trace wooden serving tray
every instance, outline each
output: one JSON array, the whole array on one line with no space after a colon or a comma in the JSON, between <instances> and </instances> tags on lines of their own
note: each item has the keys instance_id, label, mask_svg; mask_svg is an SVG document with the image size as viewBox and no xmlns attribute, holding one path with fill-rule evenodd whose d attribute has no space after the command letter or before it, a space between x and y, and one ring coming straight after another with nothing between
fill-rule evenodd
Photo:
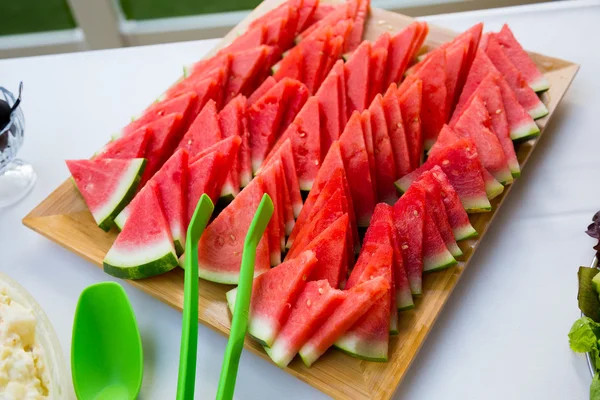
<instances>
[{"instance_id":1,"label":"wooden serving tray","mask_svg":"<svg viewBox=\"0 0 600 400\"><path fill-rule=\"evenodd\" d=\"M399 335L391 337L389 363L380 363L363 361L331 349L309 369L297 358L287 367L286 371L334 398L347 399L387 399L391 397L405 374L470 260L472 255L511 188L507 186L502 194L491 202L493 207L492 212L470 215L471 223L479 233L478 238L459 242L464 254L458 266L442 271L424 275L424 295L416 300L416 309L400 312ZM71 251L101 267L103 259L117 235L116 229L106 233L97 227L83 200L68 179L22 220L25 225ZM537 54L531 53L535 62L550 82L550 89L541 96L549 111L547 116L537 121L542 133L538 138L517 145L518 160L523 167L543 134L546 126L579 69L577 64ZM225 294L231 287L200 280L199 321L224 335L229 335L230 321ZM129 283L181 311L183 303L183 271L177 268L167 274ZM414 21L409 17L378 9L372 9L366 25L365 38L373 40L385 31L396 32ZM284 0L266 0L222 40L212 53L230 43L253 19L280 4ZM425 45L430 48L438 46L454 37L457 33L431 25ZM268 356L256 342L246 339L245 348L268 360Z\"/></svg>"}]
</instances>

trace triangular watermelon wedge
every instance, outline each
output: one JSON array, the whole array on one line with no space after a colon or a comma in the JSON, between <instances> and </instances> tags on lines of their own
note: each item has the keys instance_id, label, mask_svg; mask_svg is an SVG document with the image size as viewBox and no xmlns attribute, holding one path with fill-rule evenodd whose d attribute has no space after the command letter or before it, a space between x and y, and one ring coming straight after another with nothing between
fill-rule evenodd
<instances>
[{"instance_id":1,"label":"triangular watermelon wedge","mask_svg":"<svg viewBox=\"0 0 600 400\"><path fill-rule=\"evenodd\" d=\"M388 133L385 115L383 108L383 98L379 93L369 107L371 118L371 128L373 137L376 177L376 183L378 200L393 205L398 198L398 195L393 185L396 178L396 169L391 141Z\"/></svg>"},{"instance_id":2,"label":"triangular watermelon wedge","mask_svg":"<svg viewBox=\"0 0 600 400\"><path fill-rule=\"evenodd\" d=\"M461 77L464 75L463 71L466 66L469 51L467 45L459 45L450 47L446 51L446 74L447 102L447 115L446 120L448 120L454 107L457 95L460 91L461 87L459 86Z\"/></svg>"},{"instance_id":3,"label":"triangular watermelon wedge","mask_svg":"<svg viewBox=\"0 0 600 400\"><path fill-rule=\"evenodd\" d=\"M285 134L290 138L291 142L300 189L306 191L310 190L319 169L320 163L320 129L319 106L318 101L316 97L311 97L306 103L287 130Z\"/></svg>"},{"instance_id":4,"label":"triangular watermelon wedge","mask_svg":"<svg viewBox=\"0 0 600 400\"><path fill-rule=\"evenodd\" d=\"M103 260L104 271L113 276L126 279L141 279L165 273L177 266L177 259L169 227L161 206L156 184L150 182L140 193L141 198L132 210L130 217Z\"/></svg>"},{"instance_id":5,"label":"triangular watermelon wedge","mask_svg":"<svg viewBox=\"0 0 600 400\"><path fill-rule=\"evenodd\" d=\"M231 65L231 68L225 95L225 104L239 94L248 95L255 89L254 84L255 84L256 76L260 73L271 50L270 46L263 45L258 47L252 48L234 53Z\"/></svg>"},{"instance_id":6,"label":"triangular watermelon wedge","mask_svg":"<svg viewBox=\"0 0 600 400\"><path fill-rule=\"evenodd\" d=\"M295 35L295 26L291 29L288 28L288 24L296 25L297 21L297 11L288 6L288 15L283 17L276 18L271 20L265 24L266 30L266 36L263 43L277 47L284 50L290 47L293 43Z\"/></svg>"},{"instance_id":7,"label":"triangular watermelon wedge","mask_svg":"<svg viewBox=\"0 0 600 400\"><path fill-rule=\"evenodd\" d=\"M287 87L285 105L285 111L281 122L280 133L285 132L285 131L293 121L308 99L309 95L308 89L301 81L289 79L284 79Z\"/></svg>"},{"instance_id":8,"label":"triangular watermelon wedge","mask_svg":"<svg viewBox=\"0 0 600 400\"><path fill-rule=\"evenodd\" d=\"M336 6L331 4L319 4L314 11L314 12L311 17L307 22L307 26L308 26L312 25L321 20L325 18L328 14L336 9Z\"/></svg>"},{"instance_id":9,"label":"triangular watermelon wedge","mask_svg":"<svg viewBox=\"0 0 600 400\"><path fill-rule=\"evenodd\" d=\"M358 7L356 14L354 18L354 23L353 28L347 41L344 50L345 53L350 52L357 48L361 42L363 38L364 27L367 16L369 12L370 4L370 0L359 0Z\"/></svg>"},{"instance_id":10,"label":"triangular watermelon wedge","mask_svg":"<svg viewBox=\"0 0 600 400\"><path fill-rule=\"evenodd\" d=\"M179 143L178 149L185 148L193 159L200 152L222 140L223 138L219 122L218 111L214 100L209 100L197 116Z\"/></svg>"},{"instance_id":11,"label":"triangular watermelon wedge","mask_svg":"<svg viewBox=\"0 0 600 400\"><path fill-rule=\"evenodd\" d=\"M261 176L257 176L240 193L208 226L201 237L198 248L199 277L213 282L237 285L238 283L244 241L251 222L264 193ZM270 262L268 240L265 234L257 246L255 263L255 277L270 269Z\"/></svg>"},{"instance_id":12,"label":"triangular watermelon wedge","mask_svg":"<svg viewBox=\"0 0 600 400\"><path fill-rule=\"evenodd\" d=\"M315 93L319 86L319 78L322 74L324 68L328 58L326 46L328 46L329 36L323 40L315 39L307 39L302 41L302 44L298 45L302 52L302 81L306 86L311 94Z\"/></svg>"},{"instance_id":13,"label":"triangular watermelon wedge","mask_svg":"<svg viewBox=\"0 0 600 400\"><path fill-rule=\"evenodd\" d=\"M340 121L340 134L346 124L348 119L347 110L347 99L346 90L345 75L344 60L338 60L334 65L332 69L331 73L336 74L338 78L338 83L339 93L338 91L340 109L339 113Z\"/></svg>"},{"instance_id":14,"label":"triangular watermelon wedge","mask_svg":"<svg viewBox=\"0 0 600 400\"><path fill-rule=\"evenodd\" d=\"M367 108L370 80L369 81L371 58L371 43L365 40L352 54L350 58L345 64L345 74L347 105L347 115L351 115L356 110L360 112Z\"/></svg>"},{"instance_id":15,"label":"triangular watermelon wedge","mask_svg":"<svg viewBox=\"0 0 600 400\"><path fill-rule=\"evenodd\" d=\"M401 177L407 174L412 170L410 157L406 135L404 128L403 118L400 105L397 94L397 87L395 83L391 83L386 92L382 103L385 115L388 133L390 137L396 169L395 173L397 177Z\"/></svg>"},{"instance_id":16,"label":"triangular watermelon wedge","mask_svg":"<svg viewBox=\"0 0 600 400\"><path fill-rule=\"evenodd\" d=\"M189 177L187 193L186 232L187 232L187 225L191 219L202 194L207 194L215 204L218 199L229 168L228 157L218 151L214 151L192 162L189 166Z\"/></svg>"},{"instance_id":17,"label":"triangular watermelon wedge","mask_svg":"<svg viewBox=\"0 0 600 400\"><path fill-rule=\"evenodd\" d=\"M422 89L423 81L415 79L412 84L408 85L405 89L399 88L398 92L399 96L399 100L409 152L411 164L411 169L417 168L422 164L424 145L421 126Z\"/></svg>"},{"instance_id":18,"label":"triangular watermelon wedge","mask_svg":"<svg viewBox=\"0 0 600 400\"><path fill-rule=\"evenodd\" d=\"M321 123L321 147L322 157L324 158L333 142L339 139L342 128L340 124L341 119L340 115L339 92L340 90L339 85L340 81L336 73L329 73L321 85L315 96L319 100Z\"/></svg>"},{"instance_id":19,"label":"triangular watermelon wedge","mask_svg":"<svg viewBox=\"0 0 600 400\"><path fill-rule=\"evenodd\" d=\"M99 227L105 231L109 231L113 223L114 218L121 212L134 196L139 185L141 176L146 164L146 160L138 158L129 160L113 159L71 160L65 161L72 176L74 183Z\"/></svg>"},{"instance_id":20,"label":"triangular watermelon wedge","mask_svg":"<svg viewBox=\"0 0 600 400\"><path fill-rule=\"evenodd\" d=\"M426 207L440 233L445 245L454 257L462 256L462 252L455 239L454 234L448 220L445 207L442 200L441 189L437 181L433 176L433 171L427 171L416 181L412 184L420 188L425 193L426 201Z\"/></svg>"},{"instance_id":21,"label":"triangular watermelon wedge","mask_svg":"<svg viewBox=\"0 0 600 400\"><path fill-rule=\"evenodd\" d=\"M445 208L449 223L452 229L454 236L457 241L463 240L477 236L477 232L470 223L468 216L461 204L460 199L454 188L450 183L447 176L439 166L435 166L430 170L433 176L436 180L439 186L441 193L441 197Z\"/></svg>"},{"instance_id":22,"label":"triangular watermelon wedge","mask_svg":"<svg viewBox=\"0 0 600 400\"><path fill-rule=\"evenodd\" d=\"M420 38L423 28L420 22L413 22L413 23L392 37L389 45L387 67L387 72L383 87L387 87L392 83L396 83L400 82L406 68L418 49L421 47L422 42Z\"/></svg>"},{"instance_id":23,"label":"triangular watermelon wedge","mask_svg":"<svg viewBox=\"0 0 600 400\"><path fill-rule=\"evenodd\" d=\"M214 99L219 105L222 101L224 87L223 89L224 82L228 76L228 68L221 68L217 70L217 76L215 77L210 76L200 80L195 80L189 77L182 80L166 92L166 98L173 98L189 92L194 92L199 97L195 105L190 111L190 119L194 118L209 100Z\"/></svg>"},{"instance_id":24,"label":"triangular watermelon wedge","mask_svg":"<svg viewBox=\"0 0 600 400\"><path fill-rule=\"evenodd\" d=\"M325 6L320 4L319 0L303 0L299 2L301 4L298 8L298 22L296 32L297 33L301 32L317 21L316 17L316 12L317 8ZM331 8L329 11L321 9L321 13L323 17L331 11Z\"/></svg>"},{"instance_id":25,"label":"triangular watermelon wedge","mask_svg":"<svg viewBox=\"0 0 600 400\"><path fill-rule=\"evenodd\" d=\"M268 30L266 25L258 25L256 26L252 26L245 32L239 36L228 46L222 50L232 53L244 50L251 48L257 47L263 44L270 44L267 35Z\"/></svg>"},{"instance_id":26,"label":"triangular watermelon wedge","mask_svg":"<svg viewBox=\"0 0 600 400\"><path fill-rule=\"evenodd\" d=\"M400 191L406 192L410 186L422 173L431 169L435 166L439 166L444 172L459 196L462 204L466 211L470 213L485 212L492 210L486 194L486 185L483 178L483 170L474 143L469 139L465 138L461 138L452 144L445 147L429 157L426 163L410 174L396 181L396 185Z\"/></svg>"},{"instance_id":27,"label":"triangular watermelon wedge","mask_svg":"<svg viewBox=\"0 0 600 400\"><path fill-rule=\"evenodd\" d=\"M373 253L367 270L363 271L363 275L357 278L357 283L367 282L375 277L381 277L387 281L389 288L386 293L377 300L359 320L355 323L339 338L335 342L335 347L355 357L371 361L387 361L388 357L389 331L391 310L390 304L395 308L395 302L391 303L391 298L393 283L392 273L393 251L389 242L378 246L377 250Z\"/></svg>"},{"instance_id":28,"label":"triangular watermelon wedge","mask_svg":"<svg viewBox=\"0 0 600 400\"><path fill-rule=\"evenodd\" d=\"M367 153L362 130L361 118L359 112L353 113L340 138L340 147L347 176L353 177L348 181L350 189L358 226L363 227L368 226L376 203L370 173Z\"/></svg>"},{"instance_id":29,"label":"triangular watermelon wedge","mask_svg":"<svg viewBox=\"0 0 600 400\"><path fill-rule=\"evenodd\" d=\"M377 277L373 279L356 286L346 292L346 297L327 320L323 322L313 336L301 347L299 353L305 365L310 366L353 325L360 319L379 298L383 297L390 288L388 282L382 277Z\"/></svg>"},{"instance_id":30,"label":"triangular watermelon wedge","mask_svg":"<svg viewBox=\"0 0 600 400\"><path fill-rule=\"evenodd\" d=\"M495 35L502 46L505 53L510 60L521 73L526 82L534 91L539 92L547 90L550 86L548 81L540 71L532 60L516 39L507 24L504 24L499 33Z\"/></svg>"},{"instance_id":31,"label":"triangular watermelon wedge","mask_svg":"<svg viewBox=\"0 0 600 400\"><path fill-rule=\"evenodd\" d=\"M286 138L281 146L274 152L274 156L267 161L266 165L268 165L279 156L283 164L284 174L289 192L290 199L292 204L293 213L296 218L300 215L303 205L298 178L296 171L292 147L291 140Z\"/></svg>"},{"instance_id":32,"label":"triangular watermelon wedge","mask_svg":"<svg viewBox=\"0 0 600 400\"><path fill-rule=\"evenodd\" d=\"M374 150L373 135L371 123L371 114L368 109L361 112L361 123L366 152L367 152L368 164L372 181L373 193L377 193L377 186L375 156Z\"/></svg>"},{"instance_id":33,"label":"triangular watermelon wedge","mask_svg":"<svg viewBox=\"0 0 600 400\"><path fill-rule=\"evenodd\" d=\"M227 104L219 113L219 124L224 140L234 137L239 137L238 153L232 162L232 166L222 190L221 197L227 197L234 198L239 192L240 186L240 169L241 165L240 154L240 149L245 128L244 125L245 117L244 113L245 109L245 98L239 95Z\"/></svg>"},{"instance_id":34,"label":"triangular watermelon wedge","mask_svg":"<svg viewBox=\"0 0 600 400\"><path fill-rule=\"evenodd\" d=\"M295 219L294 215L291 195L287 180L285 173L284 162L281 157L281 155L276 157L274 162L277 163L278 162L280 167L278 173L281 187L282 199L283 214L284 232L282 252L285 251L285 238L291 234L295 225Z\"/></svg>"},{"instance_id":35,"label":"triangular watermelon wedge","mask_svg":"<svg viewBox=\"0 0 600 400\"><path fill-rule=\"evenodd\" d=\"M447 248L433 219L429 210L426 210L423 228L423 271L425 272L441 270L457 264L457 262ZM417 189L416 185L414 188Z\"/></svg>"},{"instance_id":36,"label":"triangular watermelon wedge","mask_svg":"<svg viewBox=\"0 0 600 400\"><path fill-rule=\"evenodd\" d=\"M313 251L305 251L297 257L275 267L255 278L253 282L251 299L248 320L248 333L256 340L264 346L271 346L281 329L285 324L291 312L290 304L294 304L306 286L306 281L318 263ZM233 316L237 293L237 287L226 293L228 306Z\"/></svg>"},{"instance_id":37,"label":"triangular watermelon wedge","mask_svg":"<svg viewBox=\"0 0 600 400\"><path fill-rule=\"evenodd\" d=\"M322 325L342 302L346 296L346 292L331 288L326 280L307 282L304 289L297 299L290 312L289 317L277 336L273 344L270 348L265 348L265 350L272 360L280 367L285 367L290 363L304 343L316 332L320 325Z\"/></svg>"},{"instance_id":38,"label":"triangular watermelon wedge","mask_svg":"<svg viewBox=\"0 0 600 400\"><path fill-rule=\"evenodd\" d=\"M152 133L146 125L128 135L116 139L108 143L94 158L97 159L105 159L109 158L116 159L123 159L144 158L149 140Z\"/></svg>"},{"instance_id":39,"label":"triangular watermelon wedge","mask_svg":"<svg viewBox=\"0 0 600 400\"><path fill-rule=\"evenodd\" d=\"M495 36L490 36L487 44L486 53L492 62L504 77L516 96L519 102L525 109L533 119L538 119L548 114L548 110L542 101L538 97L534 91L528 85L519 71L510 60L503 50L502 46Z\"/></svg>"},{"instance_id":40,"label":"triangular watermelon wedge","mask_svg":"<svg viewBox=\"0 0 600 400\"><path fill-rule=\"evenodd\" d=\"M277 82L271 75L265 79L257 89L248 97L247 102L247 106L249 107L252 105L268 92Z\"/></svg>"},{"instance_id":41,"label":"triangular watermelon wedge","mask_svg":"<svg viewBox=\"0 0 600 400\"><path fill-rule=\"evenodd\" d=\"M286 77L298 80L303 82L303 75L302 75L304 60L303 62L304 56L301 47L296 46L289 51L283 58L283 59L271 68L272 73L275 80L278 81Z\"/></svg>"},{"instance_id":42,"label":"triangular watermelon wedge","mask_svg":"<svg viewBox=\"0 0 600 400\"><path fill-rule=\"evenodd\" d=\"M370 67L369 66L370 82L370 90L367 101L371 102L374 99L376 95L382 92L384 88L384 83L388 53L387 48L377 48L373 47L371 54Z\"/></svg>"},{"instance_id":43,"label":"triangular watermelon wedge","mask_svg":"<svg viewBox=\"0 0 600 400\"><path fill-rule=\"evenodd\" d=\"M273 201L275 208L267 227L267 231L271 265L274 266L281 264L281 246L280 242L282 234L281 229L283 224L280 218L281 204L278 200L281 196L279 192L282 188L278 185L277 176L277 164L275 162L261 172L260 176L262 177L265 193L269 195Z\"/></svg>"}]
</instances>

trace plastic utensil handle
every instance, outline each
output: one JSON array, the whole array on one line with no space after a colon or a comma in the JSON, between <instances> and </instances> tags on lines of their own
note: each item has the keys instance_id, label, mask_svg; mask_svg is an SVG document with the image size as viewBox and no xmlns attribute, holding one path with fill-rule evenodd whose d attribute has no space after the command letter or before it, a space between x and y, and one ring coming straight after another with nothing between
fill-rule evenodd
<instances>
[{"instance_id":1,"label":"plastic utensil handle","mask_svg":"<svg viewBox=\"0 0 600 400\"><path fill-rule=\"evenodd\" d=\"M177 400L194 399L196 370L198 331L198 243L215 207L208 195L202 194L188 228L185 247L185 268L184 291L184 302L182 322L182 333L180 351L180 357L177 392Z\"/></svg>"},{"instance_id":2,"label":"plastic utensil handle","mask_svg":"<svg viewBox=\"0 0 600 400\"><path fill-rule=\"evenodd\" d=\"M263 235L273 213L274 209L273 202L268 195L264 194L262 199L245 238L240 275L230 334L222 366L216 400L229 400L233 398L239 363L247 328L249 307L251 296L257 246Z\"/></svg>"}]
</instances>

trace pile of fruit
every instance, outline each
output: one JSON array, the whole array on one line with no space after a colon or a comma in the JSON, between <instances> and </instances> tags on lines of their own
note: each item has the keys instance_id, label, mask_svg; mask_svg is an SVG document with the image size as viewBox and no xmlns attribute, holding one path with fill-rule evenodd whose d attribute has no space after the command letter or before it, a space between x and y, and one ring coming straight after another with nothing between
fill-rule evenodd
<instances>
[{"instance_id":1,"label":"pile of fruit","mask_svg":"<svg viewBox=\"0 0 600 400\"><path fill-rule=\"evenodd\" d=\"M534 120L549 112L535 93L548 89L548 82L505 25L499 33L482 34L482 23L428 53L420 54L429 29L426 23L415 22L397 33L384 33L373 42L361 40L369 9L369 0L350 0L338 5L319 4L318 0L290 0L254 21L248 30L212 57L200 62L90 160L67 161L76 185L99 226L107 231L115 224L121 231L103 262L106 272L122 278L139 279L170 271L182 259L187 226L199 197L204 193L225 206L206 229L199 243L199 277L214 282L237 285L244 238L263 194L270 194L276 209L257 251L249 330L278 365L286 366L298 352L308 366L333 345L357 357L380 361L387 360L389 335L398 331L398 311L414 307L413 298L422 294L422 274L455 265L462 252L457 242L477 235L467 214L491 211L490 201L521 173L513 141L529 139L540 132ZM236 289L227 292L229 304L234 307Z\"/></svg>"}]
</instances>

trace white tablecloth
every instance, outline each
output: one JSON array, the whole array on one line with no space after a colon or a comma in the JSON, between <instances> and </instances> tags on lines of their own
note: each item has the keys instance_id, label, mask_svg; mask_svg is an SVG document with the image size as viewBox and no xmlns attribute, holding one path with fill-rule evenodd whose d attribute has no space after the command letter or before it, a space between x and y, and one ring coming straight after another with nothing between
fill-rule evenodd
<instances>
[{"instance_id":1,"label":"white tablecloth","mask_svg":"<svg viewBox=\"0 0 600 400\"><path fill-rule=\"evenodd\" d=\"M576 269L591 260L593 242L583 232L594 212L600 208L600 131L596 119L600 114L599 1L576 1L429 17L430 22L462 31L478 21L485 21L487 30L497 30L507 21L523 45L529 49L582 64L582 69L558 110L545 135L471 263L396 395L408 399L586 399L590 380L584 357L570 352L566 335L572 322L578 317ZM68 176L63 160L87 157L181 74L181 66L197 60L217 42L211 40L164 45L0 61L0 84L14 90L21 79L25 84L23 107L27 121L26 142L20 156L32 162L40 178L32 193L18 205L0 211L0 269L21 282L41 303L55 327L68 361L73 317L79 292L92 283L113 279L80 258L22 226L20 219ZM140 291L125 285L136 313L144 344L145 370L141 399L174 399L177 378L181 314ZM235 397L242 399L317 399L325 396L258 357L243 352ZM226 339L201 325L199 331L197 398L214 398Z\"/></svg>"}]
</instances>

